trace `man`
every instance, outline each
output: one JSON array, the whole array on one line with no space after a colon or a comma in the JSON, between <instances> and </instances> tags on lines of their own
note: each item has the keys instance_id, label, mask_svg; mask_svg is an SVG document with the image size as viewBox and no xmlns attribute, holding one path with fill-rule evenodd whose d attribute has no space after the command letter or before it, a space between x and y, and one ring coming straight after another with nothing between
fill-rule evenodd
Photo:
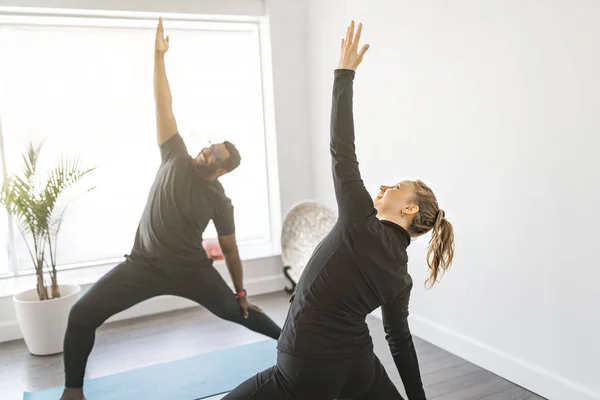
<instances>
[{"instance_id":1,"label":"man","mask_svg":"<svg viewBox=\"0 0 600 400\"><path fill-rule=\"evenodd\" d=\"M131 253L126 260L103 277L76 303L71 311L64 346L64 356L66 381L62 400L84 400L83 381L88 357L93 347L96 328L113 315L149 298L161 295L176 295L196 301L221 318L243 325L252 330L275 339L279 337L281 329L257 307L248 303L243 283L242 266L236 243L233 207L217 178L235 169L240 164L240 156L234 145L228 142L221 143L205 148L194 158L190 157L178 130L172 107L171 93L165 70L164 56L169 47L169 38L164 36L161 18L156 31L154 65L154 89L156 105L157 138L162 160L140 221ZM235 289L234 294L217 271L202 246L202 233L211 219L214 223Z\"/></svg>"}]
</instances>

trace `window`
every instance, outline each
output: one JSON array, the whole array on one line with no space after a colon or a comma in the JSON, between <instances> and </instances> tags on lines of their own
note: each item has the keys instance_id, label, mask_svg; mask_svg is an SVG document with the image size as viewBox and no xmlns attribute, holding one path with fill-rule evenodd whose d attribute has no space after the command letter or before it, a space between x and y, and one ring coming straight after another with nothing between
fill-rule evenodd
<instances>
[{"instance_id":1,"label":"window","mask_svg":"<svg viewBox=\"0 0 600 400\"><path fill-rule=\"evenodd\" d=\"M0 252L0 277L4 276L10 273L9 263L8 258L8 223L7 214L3 208L0 211L0 243L3 246Z\"/></svg>"},{"instance_id":2,"label":"window","mask_svg":"<svg viewBox=\"0 0 600 400\"><path fill-rule=\"evenodd\" d=\"M28 140L45 140L41 160L42 166L51 166L61 152L81 155L84 167L96 167L91 180L96 189L74 202L66 216L58 241L58 263L65 266L84 265L114 262L130 251L151 184L160 161L156 135L152 80L155 19L60 16L24 16L0 15L0 113L5 162L9 173L20 171L22 151ZM256 22L213 22L169 19L165 16L165 31L170 37L170 49L166 56L167 74L171 87L178 126L190 153L194 155L209 141L231 140L238 148L242 156L240 168L221 179L227 194L234 202L238 241L242 252L259 248L257 256L277 251L273 202L277 189L273 184L273 147L268 132L268 110L265 106L260 24ZM0 240L16 255L13 269L22 271L32 268L28 253L18 230L14 230L15 249L10 249L7 226L2 225ZM217 235L212 224L205 233L205 238ZM0 251L0 274L5 260L10 258ZM5 224L6 216L1 216L0 224Z\"/></svg>"},{"instance_id":3,"label":"window","mask_svg":"<svg viewBox=\"0 0 600 400\"><path fill-rule=\"evenodd\" d=\"M0 249L0 278L8 275L11 271L8 255L9 255L9 239L11 235L9 233L9 228L12 228L12 225L9 225L8 215L4 207L0 206L0 246L2 246ZM2 177L6 169L4 163L2 162L1 167ZM1 146L0 147L0 156L3 152ZM1 158L0 160L3 161L5 158Z\"/></svg>"}]
</instances>

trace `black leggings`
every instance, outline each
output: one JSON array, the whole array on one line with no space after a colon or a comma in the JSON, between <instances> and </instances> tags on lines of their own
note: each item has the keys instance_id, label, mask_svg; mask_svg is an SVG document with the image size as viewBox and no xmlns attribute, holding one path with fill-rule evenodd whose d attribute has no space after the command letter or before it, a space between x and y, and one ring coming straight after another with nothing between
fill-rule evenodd
<instances>
[{"instance_id":1,"label":"black leggings","mask_svg":"<svg viewBox=\"0 0 600 400\"><path fill-rule=\"evenodd\" d=\"M287 399L302 400L332 400L336 399L375 400L404 400L388 376L382 364L375 354L371 352L357 357L345 360L311 360L298 357L278 351L277 360L277 365L268 369L245 381L222 399L225 400L283 400Z\"/></svg>"},{"instance_id":2,"label":"black leggings","mask_svg":"<svg viewBox=\"0 0 600 400\"><path fill-rule=\"evenodd\" d=\"M134 263L128 259L114 268L97 282L71 309L64 344L65 386L69 388L79 388L83 386L84 376L88 357L93 348L96 329L110 317L143 301L159 295L173 295L186 298L198 303L220 318L240 324L254 331L275 339L279 337L281 330L279 326L264 314L250 311L247 319L243 318L238 302L233 292L213 266L188 267L167 272Z\"/></svg>"}]
</instances>

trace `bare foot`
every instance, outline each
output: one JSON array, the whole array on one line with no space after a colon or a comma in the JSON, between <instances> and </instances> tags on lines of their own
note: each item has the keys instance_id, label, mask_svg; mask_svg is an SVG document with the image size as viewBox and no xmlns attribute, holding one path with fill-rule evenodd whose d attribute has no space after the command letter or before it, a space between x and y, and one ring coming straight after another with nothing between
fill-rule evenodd
<instances>
[{"instance_id":1,"label":"bare foot","mask_svg":"<svg viewBox=\"0 0 600 400\"><path fill-rule=\"evenodd\" d=\"M60 400L86 400L83 393L83 389L81 388L65 388L62 396Z\"/></svg>"}]
</instances>

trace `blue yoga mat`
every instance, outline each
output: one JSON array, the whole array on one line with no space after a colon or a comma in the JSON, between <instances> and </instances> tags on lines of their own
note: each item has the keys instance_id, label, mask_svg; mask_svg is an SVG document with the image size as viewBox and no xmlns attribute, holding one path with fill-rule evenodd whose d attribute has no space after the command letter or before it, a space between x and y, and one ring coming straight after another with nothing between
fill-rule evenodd
<instances>
[{"instance_id":1,"label":"blue yoga mat","mask_svg":"<svg viewBox=\"0 0 600 400\"><path fill-rule=\"evenodd\" d=\"M228 392L247 379L276 364L276 340L269 340L227 349L179 360L85 381L85 394L89 400L120 400L127 399L160 400L196 400ZM24 400L58 400L64 388L62 386L24 394Z\"/></svg>"}]
</instances>

